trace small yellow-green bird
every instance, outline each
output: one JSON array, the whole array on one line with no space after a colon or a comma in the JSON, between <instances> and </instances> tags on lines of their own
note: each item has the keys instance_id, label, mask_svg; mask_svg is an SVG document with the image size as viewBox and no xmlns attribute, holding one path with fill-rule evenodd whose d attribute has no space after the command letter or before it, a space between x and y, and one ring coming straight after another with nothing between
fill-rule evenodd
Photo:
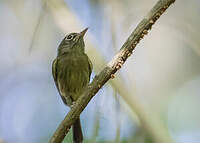
<instances>
[{"instance_id":1,"label":"small yellow-green bird","mask_svg":"<svg viewBox=\"0 0 200 143\"><path fill-rule=\"evenodd\" d=\"M77 100L82 94L85 89L89 83L92 70L92 64L90 60L86 54L85 53L85 47L84 40L83 38L88 29L88 27L81 32L79 33L71 33L67 35L66 36L59 45L56 59L53 61L52 68L52 72L55 83L61 97L63 101L67 106L71 107ZM80 118L78 118L75 122L72 127L73 133L73 142L76 143L81 143L83 142L83 138L80 120Z\"/></svg>"}]
</instances>

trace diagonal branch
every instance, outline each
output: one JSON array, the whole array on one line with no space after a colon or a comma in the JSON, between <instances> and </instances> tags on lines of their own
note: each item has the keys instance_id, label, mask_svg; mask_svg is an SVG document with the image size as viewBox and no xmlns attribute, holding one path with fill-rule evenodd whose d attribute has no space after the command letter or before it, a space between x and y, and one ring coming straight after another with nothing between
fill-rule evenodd
<instances>
[{"instance_id":1,"label":"diagonal branch","mask_svg":"<svg viewBox=\"0 0 200 143\"><path fill-rule=\"evenodd\" d=\"M93 80L91 84L89 84L83 95L79 98L75 104L68 113L64 120L62 121L52 137L51 138L49 142L50 143L61 143L65 136L68 132L75 120L76 120L92 98L99 90L110 78L114 78L114 74L118 71L127 59L132 53L136 46L139 42L148 32L148 30L150 30L152 26L163 13L175 0L159 0L156 4L151 10L139 24L129 37L120 50L116 55L108 64ZM164 139L162 143L165 143Z\"/></svg>"}]
</instances>

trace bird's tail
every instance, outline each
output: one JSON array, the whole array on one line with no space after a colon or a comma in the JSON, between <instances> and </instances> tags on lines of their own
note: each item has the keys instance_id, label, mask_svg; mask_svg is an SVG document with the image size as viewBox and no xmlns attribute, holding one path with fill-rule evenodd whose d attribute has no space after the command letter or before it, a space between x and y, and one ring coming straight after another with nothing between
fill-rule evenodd
<instances>
[{"instance_id":1,"label":"bird's tail","mask_svg":"<svg viewBox=\"0 0 200 143\"><path fill-rule=\"evenodd\" d=\"M73 133L73 143L83 143L83 136L81 127L80 118L78 118L75 122L72 127Z\"/></svg>"}]
</instances>

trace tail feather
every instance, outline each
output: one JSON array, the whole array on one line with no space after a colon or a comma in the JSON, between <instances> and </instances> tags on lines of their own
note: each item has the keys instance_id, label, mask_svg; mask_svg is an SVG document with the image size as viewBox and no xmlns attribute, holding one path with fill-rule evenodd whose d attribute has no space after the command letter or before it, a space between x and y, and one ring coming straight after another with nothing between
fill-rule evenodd
<instances>
[{"instance_id":1,"label":"tail feather","mask_svg":"<svg viewBox=\"0 0 200 143\"><path fill-rule=\"evenodd\" d=\"M72 127L73 133L73 143L83 143L83 136L81 127L80 118L78 118L75 122Z\"/></svg>"}]
</instances>

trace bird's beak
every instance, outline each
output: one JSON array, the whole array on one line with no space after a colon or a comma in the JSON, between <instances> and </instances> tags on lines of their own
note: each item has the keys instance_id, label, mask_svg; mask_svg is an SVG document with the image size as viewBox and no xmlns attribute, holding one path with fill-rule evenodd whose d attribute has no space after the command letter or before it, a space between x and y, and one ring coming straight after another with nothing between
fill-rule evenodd
<instances>
[{"instance_id":1,"label":"bird's beak","mask_svg":"<svg viewBox=\"0 0 200 143\"><path fill-rule=\"evenodd\" d=\"M88 28L85 28L84 30L80 32L80 36L83 37L84 37L85 33L87 32Z\"/></svg>"}]
</instances>

